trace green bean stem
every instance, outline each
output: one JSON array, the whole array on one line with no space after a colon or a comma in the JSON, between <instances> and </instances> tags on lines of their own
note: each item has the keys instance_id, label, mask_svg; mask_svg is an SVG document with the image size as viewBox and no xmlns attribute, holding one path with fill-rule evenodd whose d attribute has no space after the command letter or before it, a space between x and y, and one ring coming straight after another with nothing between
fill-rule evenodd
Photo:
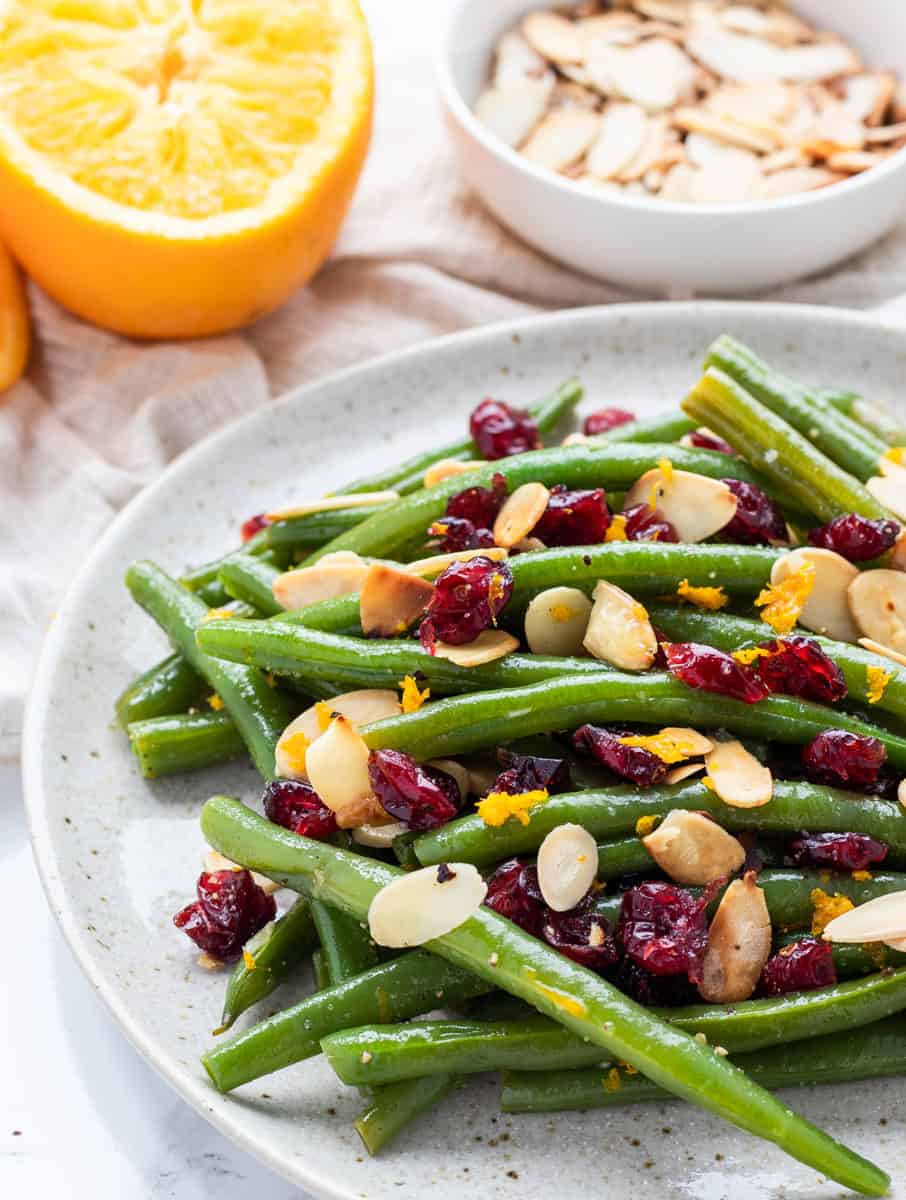
<instances>
[{"instance_id":1,"label":"green bean stem","mask_svg":"<svg viewBox=\"0 0 906 1200\"><path fill-rule=\"evenodd\" d=\"M432 1109L453 1090L457 1082L455 1076L434 1074L382 1087L376 1091L371 1103L355 1121L354 1126L369 1154L373 1156L395 1139L402 1130L420 1116Z\"/></svg>"}]
</instances>

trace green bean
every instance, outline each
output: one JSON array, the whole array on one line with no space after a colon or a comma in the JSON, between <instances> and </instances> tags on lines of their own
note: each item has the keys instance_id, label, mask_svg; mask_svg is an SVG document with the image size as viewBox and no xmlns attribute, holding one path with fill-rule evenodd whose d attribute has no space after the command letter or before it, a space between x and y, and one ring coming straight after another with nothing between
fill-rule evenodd
<instances>
[{"instance_id":1,"label":"green bean","mask_svg":"<svg viewBox=\"0 0 906 1200\"><path fill-rule=\"evenodd\" d=\"M368 1108L355 1121L354 1126L369 1154L374 1156L394 1139L412 1121L434 1107L453 1090L457 1082L456 1077L436 1074L413 1080L408 1080L379 1089Z\"/></svg>"},{"instance_id":2,"label":"green bean","mask_svg":"<svg viewBox=\"0 0 906 1200\"><path fill-rule=\"evenodd\" d=\"M861 399L860 394L851 390L824 386L816 386L811 389L812 393L823 403L828 404L842 412L852 416L855 403Z\"/></svg>"},{"instance_id":3,"label":"green bean","mask_svg":"<svg viewBox=\"0 0 906 1200\"><path fill-rule=\"evenodd\" d=\"M268 779L275 774L274 753L277 740L289 721L289 710L282 694L269 686L263 674L255 669L213 659L198 649L194 633L209 611L198 598L151 562L137 562L128 569L126 583L133 597L165 631L174 646L222 699L227 711L235 723L259 771Z\"/></svg>"},{"instance_id":4,"label":"green bean","mask_svg":"<svg viewBox=\"0 0 906 1200\"><path fill-rule=\"evenodd\" d=\"M704 366L717 368L772 412L791 426L837 465L863 482L879 472L879 461L887 448L886 443L828 402L821 395L786 377L763 361L750 349L725 333L710 346Z\"/></svg>"},{"instance_id":5,"label":"green bean","mask_svg":"<svg viewBox=\"0 0 906 1200\"><path fill-rule=\"evenodd\" d=\"M219 1034L229 1029L240 1015L253 1005L268 996L306 960L317 945L317 934L308 902L300 896L284 915L266 925L246 943L242 957L231 974L225 994L221 1025L215 1032Z\"/></svg>"},{"instance_id":6,"label":"green bean","mask_svg":"<svg viewBox=\"0 0 906 1200\"><path fill-rule=\"evenodd\" d=\"M727 375L711 366L683 402L684 411L719 434L770 480L791 492L801 507L826 522L843 513L854 512L870 518L884 518L889 515L860 482L813 446L811 442L749 394Z\"/></svg>"},{"instance_id":7,"label":"green bean","mask_svg":"<svg viewBox=\"0 0 906 1200\"><path fill-rule=\"evenodd\" d=\"M672 640L702 642L728 652L774 638L773 632L760 621L721 612L706 612L688 607L655 605L650 608L651 621ZM889 659L858 646L836 641L802 630L828 654L840 668L844 676L850 697L868 705L870 688L867 671L870 666L880 668L891 675L880 698L873 707L906 718L906 673Z\"/></svg>"},{"instance_id":8,"label":"green bean","mask_svg":"<svg viewBox=\"0 0 906 1200\"><path fill-rule=\"evenodd\" d=\"M203 680L181 655L173 654L147 670L126 687L114 703L118 721L124 729L131 723L184 712L198 703L209 689Z\"/></svg>"},{"instance_id":9,"label":"green bean","mask_svg":"<svg viewBox=\"0 0 906 1200\"><path fill-rule=\"evenodd\" d=\"M634 836L607 842L598 846L598 881L604 881L620 878L625 875L654 869L655 864L639 837Z\"/></svg>"},{"instance_id":10,"label":"green bean","mask_svg":"<svg viewBox=\"0 0 906 1200\"><path fill-rule=\"evenodd\" d=\"M322 992L331 986L326 960L325 956L319 947L313 951L312 958L312 969L315 985L315 992Z\"/></svg>"},{"instance_id":11,"label":"green bean","mask_svg":"<svg viewBox=\"0 0 906 1200\"><path fill-rule=\"evenodd\" d=\"M384 1085L429 1074L448 1073L465 1074L499 1070L547 1071L591 1066L602 1061L601 1047L582 1040L557 1023L538 1016L507 1021L427 1020L343 1030L322 1039L322 1049L340 1081L353 1086ZM883 972L812 991L722 1005L696 1005L685 1008L655 1010L664 1020L692 1034L703 1034L712 1045L718 1044L733 1053L850 1031L906 1009L906 971Z\"/></svg>"},{"instance_id":12,"label":"green bean","mask_svg":"<svg viewBox=\"0 0 906 1200\"><path fill-rule=\"evenodd\" d=\"M225 712L202 712L192 714L182 713L130 723L127 729L131 748L138 762L143 777L148 779L197 770L244 753L245 744L231 717Z\"/></svg>"},{"instance_id":13,"label":"green bean","mask_svg":"<svg viewBox=\"0 0 906 1200\"><path fill-rule=\"evenodd\" d=\"M679 411L673 411L646 418L637 419L619 426L603 434L595 435L595 443L600 444L639 443L653 442L670 443L676 442L696 428L696 423Z\"/></svg>"},{"instance_id":14,"label":"green bean","mask_svg":"<svg viewBox=\"0 0 906 1200\"><path fill-rule=\"evenodd\" d=\"M724 804L715 793L697 781L640 790L628 785L615 785L604 790L557 794L532 808L527 826L512 818L499 827L487 826L477 812L462 816L439 828L422 833L412 845L421 865L435 865L445 861L462 861L483 865L536 850L547 834L563 823L578 823L597 839L610 839L631 834L640 818L665 815L673 809L704 811L731 832L754 830L770 834L793 834L804 829L813 832L849 832L867 834L890 846L893 854L906 855L906 814L897 803L806 783L777 780L771 802L756 809L740 809Z\"/></svg>"},{"instance_id":15,"label":"green bean","mask_svg":"<svg viewBox=\"0 0 906 1200\"><path fill-rule=\"evenodd\" d=\"M318 900L312 900L310 906L321 947L324 970L330 985L341 984L373 967L378 961L377 951L362 923L330 905Z\"/></svg>"},{"instance_id":16,"label":"green bean","mask_svg":"<svg viewBox=\"0 0 906 1200\"><path fill-rule=\"evenodd\" d=\"M862 425L888 446L906 446L906 429L895 415L878 406L870 404L855 396L849 410L851 415Z\"/></svg>"},{"instance_id":17,"label":"green bean","mask_svg":"<svg viewBox=\"0 0 906 1200\"><path fill-rule=\"evenodd\" d=\"M228 595L253 605L263 616L273 616L283 611L273 596L272 583L280 576L280 571L260 558L243 553L236 553L223 560L219 572L219 578Z\"/></svg>"},{"instance_id":18,"label":"green bean","mask_svg":"<svg viewBox=\"0 0 906 1200\"><path fill-rule=\"evenodd\" d=\"M402 749L419 758L447 757L535 734L574 729L587 722L600 723L640 722L730 729L752 738L771 738L780 742L805 743L827 728L839 728L883 741L891 766L906 768L906 739L850 715L790 696L772 695L754 705L693 689L667 675L653 672L635 675L614 671L606 675L560 677L521 687L457 696L433 702L412 713L386 719L364 727L361 733L371 749Z\"/></svg>"},{"instance_id":19,"label":"green bean","mask_svg":"<svg viewBox=\"0 0 906 1200\"><path fill-rule=\"evenodd\" d=\"M224 560L218 559L187 570L180 578L180 582L191 591L196 591L207 586L218 582L218 574L220 566ZM271 550L263 529L255 534L242 545L242 552L251 555L266 554Z\"/></svg>"},{"instance_id":20,"label":"green bean","mask_svg":"<svg viewBox=\"0 0 906 1200\"><path fill-rule=\"evenodd\" d=\"M690 1099L744 1129L771 1140L792 1155L838 1182L868 1194L883 1194L890 1182L885 1174L789 1110L706 1047L657 1018L601 978L565 957L484 906L451 932L429 942L430 951L527 1001L577 1035L595 1042L616 1059L628 1063L676 1095ZM237 801L215 796L202 810L202 830L211 845L234 860L364 919L377 892L404 874L398 869L293 834L263 819Z\"/></svg>"},{"instance_id":21,"label":"green bean","mask_svg":"<svg viewBox=\"0 0 906 1200\"><path fill-rule=\"evenodd\" d=\"M898 1015L853 1032L847 1039L833 1034L788 1047L780 1046L741 1056L734 1062L748 1077L767 1089L813 1084L862 1080L906 1073L906 1018ZM642 1076L612 1069L605 1072L599 1069L568 1070L545 1073L515 1072L506 1074L501 1095L501 1106L504 1112L542 1112L622 1106L641 1101L663 1101L671 1099L668 1092Z\"/></svg>"}]
</instances>

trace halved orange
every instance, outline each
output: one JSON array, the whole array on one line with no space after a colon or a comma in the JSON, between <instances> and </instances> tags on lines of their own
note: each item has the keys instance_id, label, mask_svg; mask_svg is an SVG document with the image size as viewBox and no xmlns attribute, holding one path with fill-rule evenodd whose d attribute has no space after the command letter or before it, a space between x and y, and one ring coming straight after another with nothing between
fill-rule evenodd
<instances>
[{"instance_id":1,"label":"halved orange","mask_svg":"<svg viewBox=\"0 0 906 1200\"><path fill-rule=\"evenodd\" d=\"M0 9L0 234L27 271L55 298L88 320L135 336L188 337L234 329L271 310L311 276L329 252L349 204L367 151L373 102L372 62L367 28L356 0L6 0Z\"/></svg>"},{"instance_id":2,"label":"halved orange","mask_svg":"<svg viewBox=\"0 0 906 1200\"><path fill-rule=\"evenodd\" d=\"M0 243L0 394L11 387L22 375L27 365L30 346L30 321L27 298L19 270L4 247Z\"/></svg>"}]
</instances>

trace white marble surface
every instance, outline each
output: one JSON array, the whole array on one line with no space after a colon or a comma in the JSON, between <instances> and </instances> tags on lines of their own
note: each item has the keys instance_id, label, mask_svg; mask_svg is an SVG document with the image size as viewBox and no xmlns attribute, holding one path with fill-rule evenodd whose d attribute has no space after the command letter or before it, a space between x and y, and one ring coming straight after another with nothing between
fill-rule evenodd
<instances>
[{"instance_id":1,"label":"white marble surface","mask_svg":"<svg viewBox=\"0 0 906 1200\"><path fill-rule=\"evenodd\" d=\"M28 842L17 769L0 766L0 910L2 921L3 964L0 970L0 1060L4 1081L0 1091L0 1196L28 1200L52 1197L99 1200L244 1200L305 1200L305 1196L228 1142L193 1111L146 1064L119 1031L73 961L45 903Z\"/></svg>"}]
</instances>

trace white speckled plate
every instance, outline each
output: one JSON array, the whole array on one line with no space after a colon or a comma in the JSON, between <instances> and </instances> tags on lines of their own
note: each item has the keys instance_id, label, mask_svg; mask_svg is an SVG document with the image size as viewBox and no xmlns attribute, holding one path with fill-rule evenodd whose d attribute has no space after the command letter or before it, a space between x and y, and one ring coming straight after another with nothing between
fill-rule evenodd
<instances>
[{"instance_id":1,"label":"white speckled plate","mask_svg":"<svg viewBox=\"0 0 906 1200\"><path fill-rule=\"evenodd\" d=\"M841 1192L771 1148L702 1113L676 1104L583 1115L504 1117L497 1114L495 1081L477 1079L374 1162L366 1159L349 1124L362 1104L356 1091L339 1086L321 1061L309 1061L223 1098L211 1090L197 1059L219 1017L223 978L200 971L187 941L171 925L170 916L191 894L202 848L195 815L206 795L223 789L251 800L260 789L250 767L239 765L152 784L141 780L112 714L113 697L166 649L157 629L130 602L121 581L130 559L150 556L172 570L214 557L235 545L239 521L250 513L321 493L339 482L461 432L471 405L488 393L519 403L534 400L573 372L587 385L586 407L617 404L648 414L673 406L695 379L704 346L724 329L750 342L773 361L810 381L851 386L881 400L899 400L906 366L906 334L844 311L789 306L713 304L639 305L572 311L453 336L373 363L301 390L229 428L191 451L127 508L97 546L61 608L48 637L33 691L25 740L25 781L35 851L51 906L85 972L136 1046L189 1102L238 1143L319 1197L384 1200L419 1189L439 1198L652 1197L658 1200L837 1196ZM906 1174L901 1081L887 1081L792 1096L798 1108L885 1165L896 1181Z\"/></svg>"}]
</instances>

